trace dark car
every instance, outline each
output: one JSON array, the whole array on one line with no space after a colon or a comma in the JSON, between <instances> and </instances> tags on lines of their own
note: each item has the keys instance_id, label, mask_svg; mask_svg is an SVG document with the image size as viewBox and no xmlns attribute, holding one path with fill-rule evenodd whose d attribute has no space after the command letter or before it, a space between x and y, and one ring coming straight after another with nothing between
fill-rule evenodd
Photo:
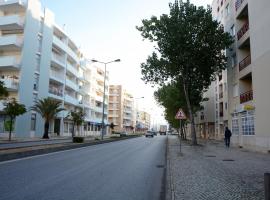
<instances>
[{"instance_id":1,"label":"dark car","mask_svg":"<svg viewBox=\"0 0 270 200\"><path fill-rule=\"evenodd\" d=\"M152 131L148 131L145 133L145 137L154 137L154 132Z\"/></svg>"}]
</instances>

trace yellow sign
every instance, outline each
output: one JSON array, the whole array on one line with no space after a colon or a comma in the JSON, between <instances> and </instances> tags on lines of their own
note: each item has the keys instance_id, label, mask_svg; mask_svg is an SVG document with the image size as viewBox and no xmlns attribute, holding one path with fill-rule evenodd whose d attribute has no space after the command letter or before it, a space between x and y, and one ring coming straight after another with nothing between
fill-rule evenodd
<instances>
[{"instance_id":1,"label":"yellow sign","mask_svg":"<svg viewBox=\"0 0 270 200\"><path fill-rule=\"evenodd\" d=\"M249 111L250 110L254 110L256 108L254 106L247 104L248 105L244 105L244 110Z\"/></svg>"}]
</instances>

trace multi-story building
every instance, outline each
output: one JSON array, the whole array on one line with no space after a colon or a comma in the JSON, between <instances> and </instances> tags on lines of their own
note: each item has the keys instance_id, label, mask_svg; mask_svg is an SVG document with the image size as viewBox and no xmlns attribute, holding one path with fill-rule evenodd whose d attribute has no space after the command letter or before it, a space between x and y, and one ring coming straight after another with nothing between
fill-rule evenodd
<instances>
[{"instance_id":1,"label":"multi-story building","mask_svg":"<svg viewBox=\"0 0 270 200\"><path fill-rule=\"evenodd\" d=\"M110 85L109 88L109 115L108 117L109 123L112 123L117 126L115 127L115 131L126 131L130 132L134 130L135 126L135 116L134 103L134 99L132 95L128 93L125 89L123 89L122 85Z\"/></svg>"},{"instance_id":2,"label":"multi-story building","mask_svg":"<svg viewBox=\"0 0 270 200\"><path fill-rule=\"evenodd\" d=\"M270 6L270 1L266 0L255 1L249 0L214 0L212 4L213 17L220 22L224 26L224 30L230 33L236 39L230 49L226 50L226 54L229 58L228 69L221 74L217 79L215 88L216 94L215 101L216 113L216 130L220 138L223 138L224 127L227 126L232 129L233 134L232 141L233 143L242 147L250 148L256 150L268 151L270 148L270 135L269 131L270 127L268 118L270 111L270 107L268 104L270 98L270 94L267 88L270 83L269 75L270 71L269 65L270 61L270 42L269 38L270 32L270 13L267 11Z\"/></svg>"},{"instance_id":3,"label":"multi-story building","mask_svg":"<svg viewBox=\"0 0 270 200\"><path fill-rule=\"evenodd\" d=\"M215 138L215 109L213 105L214 105L215 101L215 94L214 87L215 83L212 83L208 89L203 95L203 98L207 100L205 102L204 100L201 104L202 109L196 113L194 120L196 125L196 132L198 136L198 137L203 138L211 138L211 139Z\"/></svg>"},{"instance_id":4,"label":"multi-story building","mask_svg":"<svg viewBox=\"0 0 270 200\"><path fill-rule=\"evenodd\" d=\"M87 62L83 62L82 55L78 47L63 29L56 24L54 15L48 8L43 9L39 0L9 0L5 1L0 1L0 76L9 92L9 96L14 98L26 106L28 112L16 119L14 134L18 137L30 137L43 135L43 121L39 115L28 108L34 105L36 100L49 97L58 101L62 102L62 106L66 109L57 115L56 119L51 122L50 127L50 133L60 135L70 135L72 128L71 122L66 118L70 110L84 109L87 114L87 122L84 130L99 130L100 116L102 105L102 101L98 92L100 88L98 85L103 83L104 73L101 69L87 64ZM5 118L1 116L1 127L3 132ZM93 90L93 86L97 86L96 91ZM90 125L98 125L96 128Z\"/></svg>"},{"instance_id":5,"label":"multi-story building","mask_svg":"<svg viewBox=\"0 0 270 200\"><path fill-rule=\"evenodd\" d=\"M150 114L145 111L141 111L137 110L136 113L136 131L143 131L150 130L151 120Z\"/></svg>"}]
</instances>

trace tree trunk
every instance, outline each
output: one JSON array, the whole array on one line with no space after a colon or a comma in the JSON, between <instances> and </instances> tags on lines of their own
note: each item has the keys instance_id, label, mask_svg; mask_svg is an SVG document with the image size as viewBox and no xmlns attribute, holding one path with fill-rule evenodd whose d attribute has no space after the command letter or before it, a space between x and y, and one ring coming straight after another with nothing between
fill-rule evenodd
<instances>
[{"instance_id":1,"label":"tree trunk","mask_svg":"<svg viewBox=\"0 0 270 200\"><path fill-rule=\"evenodd\" d=\"M44 132L43 139L49 139L49 121L45 121L44 128Z\"/></svg>"},{"instance_id":2,"label":"tree trunk","mask_svg":"<svg viewBox=\"0 0 270 200\"><path fill-rule=\"evenodd\" d=\"M72 135L73 138L75 135L75 122L73 122Z\"/></svg>"},{"instance_id":3,"label":"tree trunk","mask_svg":"<svg viewBox=\"0 0 270 200\"><path fill-rule=\"evenodd\" d=\"M186 86L184 82L183 85L186 101L188 109L190 119L191 123L191 135L192 143L193 145L197 145L196 131L195 128L194 118L191 105L188 92Z\"/></svg>"},{"instance_id":4,"label":"tree trunk","mask_svg":"<svg viewBox=\"0 0 270 200\"><path fill-rule=\"evenodd\" d=\"M11 116L10 120L9 129L9 141L11 141L11 135L13 122L13 118Z\"/></svg>"}]
</instances>

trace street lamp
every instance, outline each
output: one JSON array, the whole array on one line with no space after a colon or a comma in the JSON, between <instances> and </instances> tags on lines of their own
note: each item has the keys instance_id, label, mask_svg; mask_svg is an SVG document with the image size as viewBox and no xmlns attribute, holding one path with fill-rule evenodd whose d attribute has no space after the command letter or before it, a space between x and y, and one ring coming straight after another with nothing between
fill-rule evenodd
<instances>
[{"instance_id":1,"label":"street lamp","mask_svg":"<svg viewBox=\"0 0 270 200\"><path fill-rule=\"evenodd\" d=\"M99 63L104 64L105 68L104 81L103 99L103 103L102 116L102 127L101 136L101 140L103 140L103 137L105 133L105 122L104 124L105 116L105 100L106 84L107 68L106 70L107 66L107 64L115 62L119 62L122 60L118 59L112 61L106 62L99 61L94 59L90 60L95 63Z\"/></svg>"}]
</instances>

